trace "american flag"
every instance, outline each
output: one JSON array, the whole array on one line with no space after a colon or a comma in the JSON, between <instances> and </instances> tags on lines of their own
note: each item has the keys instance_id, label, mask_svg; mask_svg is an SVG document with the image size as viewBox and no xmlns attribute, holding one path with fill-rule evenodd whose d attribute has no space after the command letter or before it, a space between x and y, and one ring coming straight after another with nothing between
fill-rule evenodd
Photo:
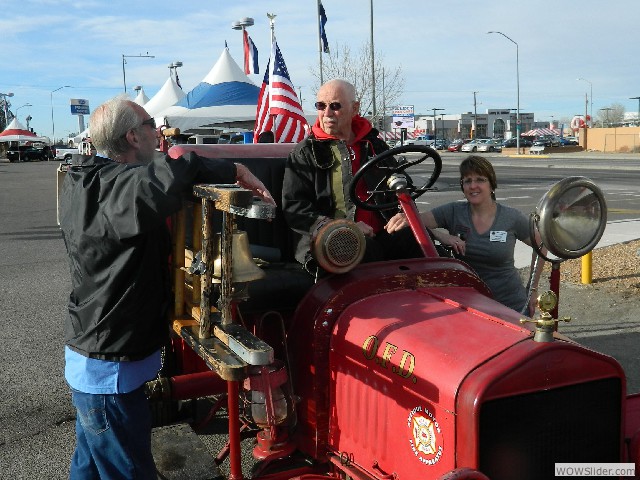
<instances>
[{"instance_id":1,"label":"american flag","mask_svg":"<svg viewBox=\"0 0 640 480\"><path fill-rule=\"evenodd\" d=\"M294 143L300 141L307 135L309 127L304 115L300 102L296 94L283 58L277 43L274 41L272 46L271 57L267 66L258 99L254 137L254 142L258 143L258 138L261 133L270 131L274 133L275 143Z\"/></svg>"}]
</instances>

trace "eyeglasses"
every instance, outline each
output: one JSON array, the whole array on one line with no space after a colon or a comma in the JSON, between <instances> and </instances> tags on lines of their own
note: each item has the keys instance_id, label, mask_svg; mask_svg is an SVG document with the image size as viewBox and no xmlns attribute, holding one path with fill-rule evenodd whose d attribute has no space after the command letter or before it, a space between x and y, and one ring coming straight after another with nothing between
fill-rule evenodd
<instances>
[{"instance_id":1,"label":"eyeglasses","mask_svg":"<svg viewBox=\"0 0 640 480\"><path fill-rule=\"evenodd\" d=\"M316 109L322 111L326 110L327 106L333 111L337 111L341 109L342 107L341 103L337 102L332 102L328 104L324 102L316 102L315 105Z\"/></svg>"},{"instance_id":2,"label":"eyeglasses","mask_svg":"<svg viewBox=\"0 0 640 480\"><path fill-rule=\"evenodd\" d=\"M141 126L145 125L149 125L151 128L155 129L156 127L155 119L152 117L148 118L150 119L144 120L141 124Z\"/></svg>"},{"instance_id":3,"label":"eyeglasses","mask_svg":"<svg viewBox=\"0 0 640 480\"><path fill-rule=\"evenodd\" d=\"M151 117L150 118L143 121L141 123L140 127L142 127L145 125L151 126L150 127L155 130L156 128L155 118ZM121 134L121 138L125 138L127 134L131 129L127 130L122 136ZM137 126L133 129L138 128Z\"/></svg>"},{"instance_id":4,"label":"eyeglasses","mask_svg":"<svg viewBox=\"0 0 640 480\"><path fill-rule=\"evenodd\" d=\"M481 185L485 184L489 181L487 178L483 177L478 177L476 178L467 178L463 180L461 180L461 184L465 186L469 186L473 183L475 182L476 184Z\"/></svg>"}]
</instances>

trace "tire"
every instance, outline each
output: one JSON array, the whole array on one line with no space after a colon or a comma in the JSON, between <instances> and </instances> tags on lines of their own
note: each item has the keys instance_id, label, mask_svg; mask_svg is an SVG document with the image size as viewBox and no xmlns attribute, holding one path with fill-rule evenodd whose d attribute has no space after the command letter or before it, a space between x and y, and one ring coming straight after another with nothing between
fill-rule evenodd
<instances>
[{"instance_id":1,"label":"tire","mask_svg":"<svg viewBox=\"0 0 640 480\"><path fill-rule=\"evenodd\" d=\"M472 152L475 152L473 153L477 152L477 147L473 147Z\"/></svg>"},{"instance_id":2,"label":"tire","mask_svg":"<svg viewBox=\"0 0 640 480\"><path fill-rule=\"evenodd\" d=\"M66 162L70 161L72 159L72 155L68 154L66 154L63 159Z\"/></svg>"}]
</instances>

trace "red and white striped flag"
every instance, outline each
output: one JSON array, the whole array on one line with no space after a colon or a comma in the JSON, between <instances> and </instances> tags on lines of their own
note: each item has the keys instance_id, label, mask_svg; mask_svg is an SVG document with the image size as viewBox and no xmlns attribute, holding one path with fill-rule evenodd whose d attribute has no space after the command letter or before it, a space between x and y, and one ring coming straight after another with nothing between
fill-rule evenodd
<instances>
[{"instance_id":1,"label":"red and white striped flag","mask_svg":"<svg viewBox=\"0 0 640 480\"><path fill-rule=\"evenodd\" d=\"M243 39L244 61L244 73L248 75L252 73L255 74L259 73L258 55L258 51L252 40L249 36L246 30L243 30Z\"/></svg>"},{"instance_id":2,"label":"red and white striped flag","mask_svg":"<svg viewBox=\"0 0 640 480\"><path fill-rule=\"evenodd\" d=\"M272 46L271 56L264 77L258 99L254 136L254 143L258 142L260 133L273 131L275 143L295 143L303 139L308 133L309 127L303 113L301 105L289 76L283 57L275 39Z\"/></svg>"}]
</instances>

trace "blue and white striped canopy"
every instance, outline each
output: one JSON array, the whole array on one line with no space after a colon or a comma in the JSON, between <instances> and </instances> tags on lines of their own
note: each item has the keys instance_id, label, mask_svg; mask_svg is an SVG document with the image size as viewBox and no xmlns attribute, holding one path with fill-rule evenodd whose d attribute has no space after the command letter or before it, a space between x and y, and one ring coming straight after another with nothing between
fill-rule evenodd
<instances>
[{"instance_id":1,"label":"blue and white striped canopy","mask_svg":"<svg viewBox=\"0 0 640 480\"><path fill-rule=\"evenodd\" d=\"M154 115L158 119L171 127L177 127L184 131L191 129L210 125L242 121L251 121L255 119L259 89L247 76L232 58L226 46L220 57L212 69L202 81L188 93L184 98L174 105Z\"/></svg>"}]
</instances>

